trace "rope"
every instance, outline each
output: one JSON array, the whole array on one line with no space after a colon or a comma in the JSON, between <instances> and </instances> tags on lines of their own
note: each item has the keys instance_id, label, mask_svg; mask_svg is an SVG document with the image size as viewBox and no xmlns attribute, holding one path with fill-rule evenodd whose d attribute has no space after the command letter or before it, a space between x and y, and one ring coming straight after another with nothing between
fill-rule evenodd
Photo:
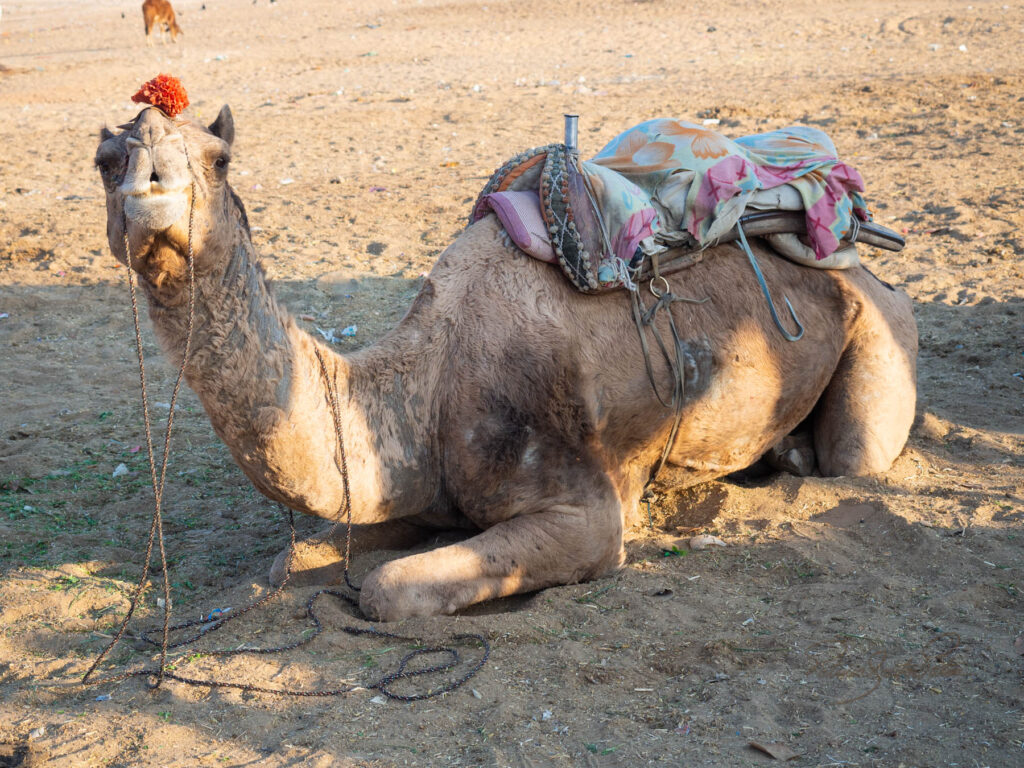
<instances>
[{"instance_id":1,"label":"rope","mask_svg":"<svg viewBox=\"0 0 1024 768\"><path fill-rule=\"evenodd\" d=\"M166 674L166 655L171 606L170 587L162 522L162 503L176 402L190 353L194 317L195 295L193 240L194 207L190 202L189 217L187 259L189 291L188 298L188 314L185 349L172 392L164 437L163 452L158 480L152 435L137 297L134 283L126 215L122 209L122 224L126 263L126 276L130 295L139 371L141 395L149 465L154 496L154 511L141 575L130 602L130 607L114 636L83 676L83 683L87 683L90 676L106 656L121 639L137 606L149 573L155 538L158 542L163 581L164 601L163 634L160 663L156 673L157 681L150 687L158 688ZM193 178L191 186L191 198L195 200L195 183ZM106 679L94 682L111 682L122 677Z\"/></svg>"},{"instance_id":2,"label":"rope","mask_svg":"<svg viewBox=\"0 0 1024 768\"><path fill-rule=\"evenodd\" d=\"M343 479L343 501L346 514L346 523L347 527L344 560L344 580L347 586L354 591L361 591L350 581L349 570L351 551L352 511L346 454L345 450L337 395L318 344L313 347L326 388L330 401L332 418L335 430L337 446L337 453L335 457L335 463ZM332 528L327 538L332 539L337 527L340 523L340 519Z\"/></svg>"}]
</instances>

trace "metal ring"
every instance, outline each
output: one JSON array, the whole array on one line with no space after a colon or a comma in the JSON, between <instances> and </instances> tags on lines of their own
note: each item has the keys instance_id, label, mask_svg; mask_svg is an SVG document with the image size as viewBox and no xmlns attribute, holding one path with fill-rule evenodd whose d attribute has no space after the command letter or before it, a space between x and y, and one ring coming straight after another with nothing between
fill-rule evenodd
<instances>
[{"instance_id":1,"label":"metal ring","mask_svg":"<svg viewBox=\"0 0 1024 768\"><path fill-rule=\"evenodd\" d=\"M660 280L664 285L666 294L670 293L671 289L669 284L664 276L660 275L651 279L649 287L650 292L657 298L661 298L663 294L658 292L655 288L655 281Z\"/></svg>"}]
</instances>

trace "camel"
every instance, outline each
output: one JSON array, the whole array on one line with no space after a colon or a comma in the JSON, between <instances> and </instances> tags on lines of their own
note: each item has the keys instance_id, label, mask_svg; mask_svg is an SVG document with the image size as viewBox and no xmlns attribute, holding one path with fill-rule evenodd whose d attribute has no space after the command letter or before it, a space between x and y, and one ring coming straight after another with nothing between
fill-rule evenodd
<instances>
[{"instance_id":1,"label":"camel","mask_svg":"<svg viewBox=\"0 0 1024 768\"><path fill-rule=\"evenodd\" d=\"M364 577L359 607L371 619L388 621L455 612L480 601L606 576L624 563L624 531L638 519L639 500L673 425L674 412L657 400L648 377L626 289L588 296L574 290L557 268L528 257L509 241L492 213L467 227L439 257L399 325L374 344L343 356L301 330L275 296L258 262L244 206L227 181L235 122L227 105L208 128L146 107L118 134L103 128L95 160L105 186L109 248L137 274L161 348L176 366L183 361L188 313L187 255L191 212L195 302L191 352L183 373L239 467L265 496L297 511L333 521L346 520L339 445L333 424L328 379L336 392L344 438L355 541L365 547L404 548L445 528L469 530L465 540L388 561ZM842 271L806 269L779 258L754 241L766 278L799 306L807 334L791 344L776 330L745 256L732 244L717 246L700 262L670 278L676 293L708 301L674 304L670 310L692 356L681 422L668 456L673 485L694 485L748 467L804 423L822 475L860 475L885 471L902 450L914 417L917 332L910 299L861 267ZM314 584L339 579L342 556L336 536L324 533L299 544L292 577ZM672 391L669 366L654 354L654 374L661 391ZM271 568L272 582L284 578L284 551ZM668 339L666 312L657 322Z\"/></svg>"},{"instance_id":2,"label":"camel","mask_svg":"<svg viewBox=\"0 0 1024 768\"><path fill-rule=\"evenodd\" d=\"M158 30L162 44L166 42L164 35L165 31L169 32L173 43L177 41L177 37L182 32L176 21L175 13L171 4L168 0L144 0L142 7L147 44L153 46L153 32Z\"/></svg>"}]
</instances>

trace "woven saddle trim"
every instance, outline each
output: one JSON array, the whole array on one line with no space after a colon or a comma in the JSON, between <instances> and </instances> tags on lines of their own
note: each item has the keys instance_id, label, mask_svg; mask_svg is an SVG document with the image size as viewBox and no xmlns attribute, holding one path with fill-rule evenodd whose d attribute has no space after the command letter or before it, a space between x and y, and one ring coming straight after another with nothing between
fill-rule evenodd
<instances>
[{"instance_id":1,"label":"woven saddle trim","mask_svg":"<svg viewBox=\"0 0 1024 768\"><path fill-rule=\"evenodd\" d=\"M571 175L575 170L576 156L563 145L556 145L549 149L544 170L541 177L540 201L542 215L547 226L554 252L562 269L576 288L583 292L594 292L599 290L599 285L592 268L590 258L577 225L571 198Z\"/></svg>"},{"instance_id":2,"label":"woven saddle trim","mask_svg":"<svg viewBox=\"0 0 1024 768\"><path fill-rule=\"evenodd\" d=\"M493 193L506 191L518 178L531 168L546 161L548 152L561 145L551 144L527 150L516 155L497 169L493 173L474 203L469 219L470 224L485 216L484 206L486 197Z\"/></svg>"}]
</instances>

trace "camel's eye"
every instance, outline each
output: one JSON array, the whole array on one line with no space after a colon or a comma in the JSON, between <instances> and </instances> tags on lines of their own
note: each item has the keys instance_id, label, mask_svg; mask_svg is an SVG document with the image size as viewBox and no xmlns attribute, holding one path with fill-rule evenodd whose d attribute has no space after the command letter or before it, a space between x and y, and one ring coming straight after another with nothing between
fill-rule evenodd
<instances>
[{"instance_id":1,"label":"camel's eye","mask_svg":"<svg viewBox=\"0 0 1024 768\"><path fill-rule=\"evenodd\" d=\"M123 173L126 165L126 160L119 155L106 154L97 158L95 163L104 180L109 183L115 183Z\"/></svg>"},{"instance_id":2,"label":"camel's eye","mask_svg":"<svg viewBox=\"0 0 1024 768\"><path fill-rule=\"evenodd\" d=\"M227 157L222 155L215 160L214 164L217 169L222 171L226 169L229 161Z\"/></svg>"}]
</instances>

